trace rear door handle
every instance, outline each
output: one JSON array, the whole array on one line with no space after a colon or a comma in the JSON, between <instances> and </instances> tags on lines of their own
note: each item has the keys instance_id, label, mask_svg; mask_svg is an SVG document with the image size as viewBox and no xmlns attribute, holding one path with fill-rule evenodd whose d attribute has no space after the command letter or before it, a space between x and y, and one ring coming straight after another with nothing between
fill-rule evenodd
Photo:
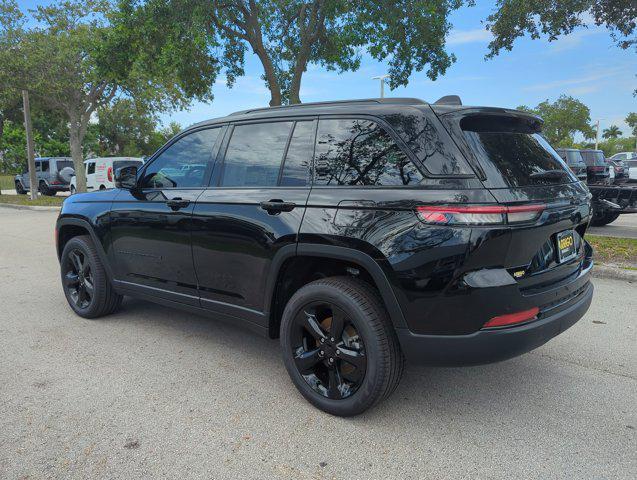
<instances>
[{"instance_id":1,"label":"rear door handle","mask_svg":"<svg viewBox=\"0 0 637 480\"><path fill-rule=\"evenodd\" d=\"M289 212L293 210L297 205L293 202L285 202L279 199L272 199L268 201L260 202L260 207L265 210L271 215L275 215L281 212Z\"/></svg>"},{"instance_id":2,"label":"rear door handle","mask_svg":"<svg viewBox=\"0 0 637 480\"><path fill-rule=\"evenodd\" d=\"M166 205L170 207L173 211L177 211L178 210L189 206L190 202L190 200L185 200L179 197L177 197L166 201Z\"/></svg>"}]
</instances>

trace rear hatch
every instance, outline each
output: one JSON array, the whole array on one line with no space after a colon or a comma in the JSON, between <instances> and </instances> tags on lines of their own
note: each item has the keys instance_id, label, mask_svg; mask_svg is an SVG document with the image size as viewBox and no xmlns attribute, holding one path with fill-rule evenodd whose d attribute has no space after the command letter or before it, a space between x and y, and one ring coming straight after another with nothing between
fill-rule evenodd
<instances>
[{"instance_id":1,"label":"rear hatch","mask_svg":"<svg viewBox=\"0 0 637 480\"><path fill-rule=\"evenodd\" d=\"M590 259L590 249L583 240L590 214L590 194L586 186L580 182L565 162L541 135L541 120L534 116L511 110L479 108L465 108L443 114L439 116L471 163L485 186L499 203L511 206L537 205L541 212L536 218L518 223L511 222L499 232L492 234L499 236L499 242L493 242L498 251L494 253L519 283L522 289L535 289L552 286L577 275Z\"/></svg>"}]
</instances>

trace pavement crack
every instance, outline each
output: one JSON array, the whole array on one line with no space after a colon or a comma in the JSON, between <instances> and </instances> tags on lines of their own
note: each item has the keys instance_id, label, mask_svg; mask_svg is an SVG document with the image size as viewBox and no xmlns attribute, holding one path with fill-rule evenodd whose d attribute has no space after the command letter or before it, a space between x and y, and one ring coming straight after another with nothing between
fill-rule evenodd
<instances>
[{"instance_id":1,"label":"pavement crack","mask_svg":"<svg viewBox=\"0 0 637 480\"><path fill-rule=\"evenodd\" d=\"M608 369L595 367L579 362L562 358L556 357L548 354L536 352L532 352L531 354L550 359L550 360L564 363L575 366L581 367L589 370L593 370L598 372L605 373L620 377L627 378L633 380L637 380L637 377L633 375L624 373L616 372Z\"/></svg>"}]
</instances>

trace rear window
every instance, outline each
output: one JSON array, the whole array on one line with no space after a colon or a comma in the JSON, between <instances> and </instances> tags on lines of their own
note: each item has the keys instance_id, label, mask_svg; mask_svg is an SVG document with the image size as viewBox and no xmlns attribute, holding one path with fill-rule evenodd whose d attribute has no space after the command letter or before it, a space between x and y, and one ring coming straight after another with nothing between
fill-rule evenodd
<instances>
[{"instance_id":1,"label":"rear window","mask_svg":"<svg viewBox=\"0 0 637 480\"><path fill-rule=\"evenodd\" d=\"M73 168L73 162L70 160L57 160L56 162L57 170L60 171L64 169L65 168Z\"/></svg>"},{"instance_id":2,"label":"rear window","mask_svg":"<svg viewBox=\"0 0 637 480\"><path fill-rule=\"evenodd\" d=\"M576 180L564 161L540 134L538 125L519 118L494 118L483 116L464 118L461 124L467 143L482 166L487 177L492 180L502 179L505 185L516 187L569 183Z\"/></svg>"},{"instance_id":3,"label":"rear window","mask_svg":"<svg viewBox=\"0 0 637 480\"><path fill-rule=\"evenodd\" d=\"M587 166L605 166L606 164L604 155L602 151L586 150L582 150L581 153L583 159Z\"/></svg>"},{"instance_id":4,"label":"rear window","mask_svg":"<svg viewBox=\"0 0 637 480\"><path fill-rule=\"evenodd\" d=\"M582 157L580 152L578 151L566 151L565 153L566 159L568 164L573 165L585 165Z\"/></svg>"}]
</instances>

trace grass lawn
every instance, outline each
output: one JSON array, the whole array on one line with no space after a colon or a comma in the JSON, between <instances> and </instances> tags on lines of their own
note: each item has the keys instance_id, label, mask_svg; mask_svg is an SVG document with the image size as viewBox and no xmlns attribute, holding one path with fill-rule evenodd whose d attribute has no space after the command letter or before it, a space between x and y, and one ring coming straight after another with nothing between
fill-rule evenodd
<instances>
[{"instance_id":1,"label":"grass lawn","mask_svg":"<svg viewBox=\"0 0 637 480\"><path fill-rule=\"evenodd\" d=\"M6 190L15 188L14 180L14 176L12 175L0 175L0 189Z\"/></svg>"},{"instance_id":2,"label":"grass lawn","mask_svg":"<svg viewBox=\"0 0 637 480\"><path fill-rule=\"evenodd\" d=\"M594 250L594 259L599 262L604 263L612 263L621 265L633 269L637 269L637 239L632 239L586 235L586 239L592 246Z\"/></svg>"},{"instance_id":3,"label":"grass lawn","mask_svg":"<svg viewBox=\"0 0 637 480\"><path fill-rule=\"evenodd\" d=\"M0 204L30 205L33 206L60 206L66 197L58 197L38 196L37 200L31 201L29 195L6 195L2 194L0 197Z\"/></svg>"}]
</instances>

